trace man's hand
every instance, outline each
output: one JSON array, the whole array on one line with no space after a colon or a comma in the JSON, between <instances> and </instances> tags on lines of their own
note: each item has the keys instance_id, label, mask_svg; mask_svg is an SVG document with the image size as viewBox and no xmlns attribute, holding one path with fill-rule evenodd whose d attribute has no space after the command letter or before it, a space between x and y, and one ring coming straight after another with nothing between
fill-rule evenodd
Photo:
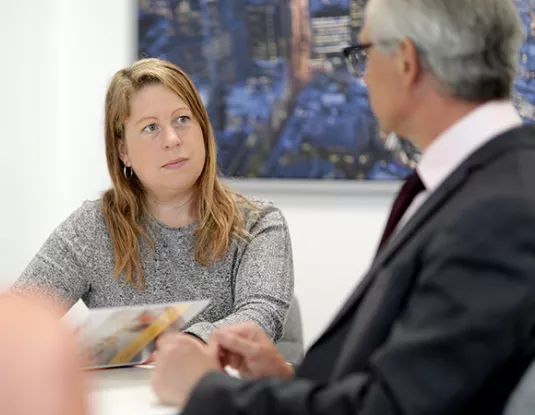
<instances>
[{"instance_id":1,"label":"man's hand","mask_svg":"<svg viewBox=\"0 0 535 415\"><path fill-rule=\"evenodd\" d=\"M245 323L218 329L213 332L209 342L209 349L215 357L219 359L221 367L229 366L238 371L243 376L251 378L273 377L288 378L294 376L294 370L285 360L279 352L271 340L257 324L252 323Z\"/></svg>"},{"instance_id":2,"label":"man's hand","mask_svg":"<svg viewBox=\"0 0 535 415\"><path fill-rule=\"evenodd\" d=\"M162 336L158 341L156 351L154 355L155 367L152 378L152 388L163 404L180 408L184 406L197 383L210 371L220 371L219 363L202 342L192 336L184 334Z\"/></svg>"}]
</instances>

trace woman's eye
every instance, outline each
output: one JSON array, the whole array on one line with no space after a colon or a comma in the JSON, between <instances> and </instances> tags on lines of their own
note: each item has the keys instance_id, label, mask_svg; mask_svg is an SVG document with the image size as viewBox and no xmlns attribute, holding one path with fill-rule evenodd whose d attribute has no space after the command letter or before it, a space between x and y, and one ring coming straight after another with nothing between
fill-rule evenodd
<instances>
[{"instance_id":1,"label":"woman's eye","mask_svg":"<svg viewBox=\"0 0 535 415\"><path fill-rule=\"evenodd\" d=\"M179 124L183 124L187 123L190 119L190 117L188 116L181 116L176 119L176 120Z\"/></svg>"},{"instance_id":2,"label":"woman's eye","mask_svg":"<svg viewBox=\"0 0 535 415\"><path fill-rule=\"evenodd\" d=\"M148 132L154 132L156 129L156 124L150 124L146 126L143 130L143 131Z\"/></svg>"}]
</instances>

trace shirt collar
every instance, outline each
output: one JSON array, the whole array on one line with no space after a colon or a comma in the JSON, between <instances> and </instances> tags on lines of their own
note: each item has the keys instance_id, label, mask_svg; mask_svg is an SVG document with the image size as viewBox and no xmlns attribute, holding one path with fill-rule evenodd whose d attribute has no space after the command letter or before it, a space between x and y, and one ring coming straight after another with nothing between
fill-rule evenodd
<instances>
[{"instance_id":1,"label":"shirt collar","mask_svg":"<svg viewBox=\"0 0 535 415\"><path fill-rule=\"evenodd\" d=\"M498 135L506 131L522 125L522 120L513 105L510 101L492 101L478 107L450 127L432 142L423 154L417 167L417 171L428 191L433 191L469 156L480 147Z\"/></svg>"}]
</instances>

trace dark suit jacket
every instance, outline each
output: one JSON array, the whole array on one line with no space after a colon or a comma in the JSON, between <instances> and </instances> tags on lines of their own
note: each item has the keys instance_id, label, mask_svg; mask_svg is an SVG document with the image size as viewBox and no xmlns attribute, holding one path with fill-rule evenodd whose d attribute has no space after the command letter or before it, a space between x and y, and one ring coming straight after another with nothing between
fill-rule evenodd
<instances>
[{"instance_id":1,"label":"dark suit jacket","mask_svg":"<svg viewBox=\"0 0 535 415\"><path fill-rule=\"evenodd\" d=\"M369 415L500 414L508 396L533 356L535 332L535 127L525 126L500 135L473 154L440 186L378 255L367 274L325 332L311 348L292 380L269 379L254 381L237 380L220 373L210 373L199 383L183 414L243 414L252 415L275 414L352 414Z\"/></svg>"}]
</instances>

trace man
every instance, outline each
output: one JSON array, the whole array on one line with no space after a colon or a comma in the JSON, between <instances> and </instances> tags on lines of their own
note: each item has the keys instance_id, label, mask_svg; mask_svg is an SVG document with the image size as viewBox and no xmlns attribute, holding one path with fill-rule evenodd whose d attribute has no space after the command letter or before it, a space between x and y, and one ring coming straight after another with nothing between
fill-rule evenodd
<instances>
[{"instance_id":1,"label":"man","mask_svg":"<svg viewBox=\"0 0 535 415\"><path fill-rule=\"evenodd\" d=\"M0 413L15 415L89 415L88 394L89 390L87 380L81 370L82 360L73 332L58 322L64 311L56 308L52 301L45 300L41 297L28 295L12 295L0 293L0 327L2 334L0 345Z\"/></svg>"},{"instance_id":2,"label":"man","mask_svg":"<svg viewBox=\"0 0 535 415\"><path fill-rule=\"evenodd\" d=\"M424 151L416 173L409 177L395 202L377 256L358 287L317 342L311 347L295 375L257 328L247 325L216 331L208 348L203 348L183 336L162 341L155 361L154 388L161 399L169 403L184 404L184 415L197 414L356 414L360 415L499 414L535 353L535 127L524 125L509 101L522 39L521 23L511 0L369 0L359 44L344 51L358 70L365 51L367 55L365 81L369 89L371 105L383 129L409 138ZM227 362L255 380L241 380L226 376L219 368Z\"/></svg>"}]
</instances>

